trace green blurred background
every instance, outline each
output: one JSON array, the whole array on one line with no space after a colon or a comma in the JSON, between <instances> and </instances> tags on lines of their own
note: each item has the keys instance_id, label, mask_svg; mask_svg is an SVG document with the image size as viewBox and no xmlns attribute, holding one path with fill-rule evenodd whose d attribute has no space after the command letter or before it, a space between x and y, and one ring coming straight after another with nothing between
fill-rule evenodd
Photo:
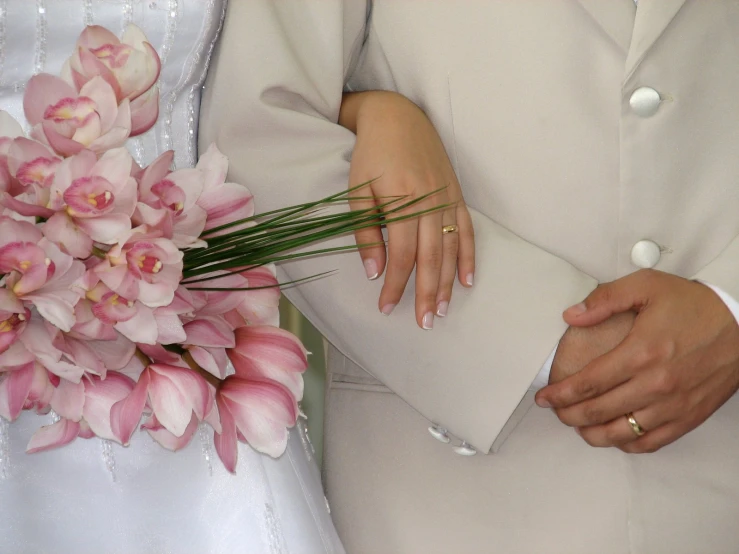
<instances>
[{"instance_id":1,"label":"green blurred background","mask_svg":"<svg viewBox=\"0 0 739 554\"><path fill-rule=\"evenodd\" d=\"M325 376L325 353L323 339L320 334L284 296L280 304L281 326L300 337L307 350L311 353L308 358L309 366L304 376L305 390L301 406L308 419L307 424L311 441L315 448L317 460L320 466L322 461L324 394Z\"/></svg>"}]
</instances>

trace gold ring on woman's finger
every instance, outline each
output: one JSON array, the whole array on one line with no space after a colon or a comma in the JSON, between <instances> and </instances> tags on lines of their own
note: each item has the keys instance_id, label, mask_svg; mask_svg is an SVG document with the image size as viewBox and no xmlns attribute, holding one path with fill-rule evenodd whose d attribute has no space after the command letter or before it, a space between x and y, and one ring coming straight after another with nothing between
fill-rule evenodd
<instances>
[{"instance_id":1,"label":"gold ring on woman's finger","mask_svg":"<svg viewBox=\"0 0 739 554\"><path fill-rule=\"evenodd\" d=\"M450 224L452 225L447 225L442 227L442 232L443 234L456 233L459 231L458 225L454 224Z\"/></svg>"}]
</instances>

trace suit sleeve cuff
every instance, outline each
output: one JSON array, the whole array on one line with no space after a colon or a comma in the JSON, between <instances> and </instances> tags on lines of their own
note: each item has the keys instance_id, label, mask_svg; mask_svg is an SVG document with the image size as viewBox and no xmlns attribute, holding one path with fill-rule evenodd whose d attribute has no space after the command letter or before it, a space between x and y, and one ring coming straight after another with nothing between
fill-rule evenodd
<instances>
[{"instance_id":1,"label":"suit sleeve cuff","mask_svg":"<svg viewBox=\"0 0 739 554\"><path fill-rule=\"evenodd\" d=\"M552 367L552 365L558 349L559 343L557 344L552 351L546 360L543 366L533 381L529 389L531 391L537 391L545 387L549 384L549 379Z\"/></svg>"}]
</instances>

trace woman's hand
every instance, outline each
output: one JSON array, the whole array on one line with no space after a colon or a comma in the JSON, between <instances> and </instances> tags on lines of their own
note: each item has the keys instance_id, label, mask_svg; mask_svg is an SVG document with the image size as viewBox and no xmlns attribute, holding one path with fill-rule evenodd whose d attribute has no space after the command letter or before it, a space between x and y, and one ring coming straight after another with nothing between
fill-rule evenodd
<instances>
[{"instance_id":1,"label":"woman's hand","mask_svg":"<svg viewBox=\"0 0 739 554\"><path fill-rule=\"evenodd\" d=\"M458 272L462 286L472 287L475 263L474 238L471 220L463 199L459 183L437 132L422 110L403 96L392 92L372 91L344 94L339 123L357 134L357 140L351 161L350 188L370 180L371 195L366 187L353 193L352 210L375 208L394 197L417 198L439 191L409 209L418 211L449 204L448 208L416 218L389 224L387 254L383 245L362 248L360 252L368 278L375 279L387 270L379 301L379 309L388 316L399 302L413 270L416 265L416 316L418 325L425 329L432 329L435 316L446 317L451 298L453 282ZM357 231L354 236L358 245L384 242L380 226ZM443 233L443 228L454 225L459 231Z\"/></svg>"}]
</instances>

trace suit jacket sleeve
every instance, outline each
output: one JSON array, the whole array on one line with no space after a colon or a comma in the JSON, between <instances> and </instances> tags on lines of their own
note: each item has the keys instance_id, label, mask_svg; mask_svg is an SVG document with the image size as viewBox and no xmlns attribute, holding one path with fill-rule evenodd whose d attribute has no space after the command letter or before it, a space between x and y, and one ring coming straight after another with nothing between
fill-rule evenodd
<instances>
[{"instance_id":1,"label":"suit jacket sleeve","mask_svg":"<svg viewBox=\"0 0 739 554\"><path fill-rule=\"evenodd\" d=\"M456 288L449 317L437 322L435 331L418 330L413 315L413 288L410 283L403 301L390 318L380 315L377 303L381 283L368 282L356 253L309 259L281 266L282 279L295 279L337 268L335 275L291 289L287 294L330 342L426 416L483 451L489 450L566 328L561 317L562 310L586 297L597 282L561 259L527 243L479 213L473 212L479 261L473 291ZM214 140L230 160L230 180L246 185L253 191L260 212L319 198L346 188L354 135L336 124L344 85L363 40L366 17L365 0L250 0L231 2L218 49L213 60L202 109L200 135L202 148ZM351 244L351 236L333 242Z\"/></svg>"}]
</instances>

